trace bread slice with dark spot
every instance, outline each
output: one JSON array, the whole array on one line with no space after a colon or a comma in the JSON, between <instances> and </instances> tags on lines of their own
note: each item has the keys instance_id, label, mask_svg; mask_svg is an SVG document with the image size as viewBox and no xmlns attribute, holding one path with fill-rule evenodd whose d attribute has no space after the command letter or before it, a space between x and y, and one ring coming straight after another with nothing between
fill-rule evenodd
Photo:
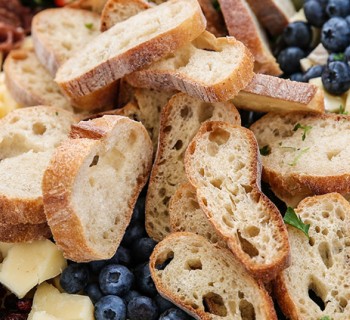
<instances>
[{"instance_id":1,"label":"bread slice with dark spot","mask_svg":"<svg viewBox=\"0 0 350 320\"><path fill-rule=\"evenodd\" d=\"M182 93L178 93L172 97L167 105L161 112L161 120L159 138L159 142L155 161L153 166L146 198L146 229L149 236L159 241L165 237L170 231L170 224L168 208L169 201L176 189L178 184L187 180L186 178L183 159L185 151L189 143L196 133L202 122L210 120L221 120L236 124L240 124L240 118L237 109L230 103L207 103Z\"/></svg>"},{"instance_id":2,"label":"bread slice with dark spot","mask_svg":"<svg viewBox=\"0 0 350 320\"><path fill-rule=\"evenodd\" d=\"M277 208L262 192L260 188L261 168L258 146L253 133L245 128L222 122L211 121L203 124L187 149L185 157L186 174L191 183L197 190L197 199L202 209L217 230L227 242L228 247L247 269L254 276L265 281L271 280L282 270L289 265L289 246L287 232L280 213Z\"/></svg>"},{"instance_id":3,"label":"bread slice with dark spot","mask_svg":"<svg viewBox=\"0 0 350 320\"><path fill-rule=\"evenodd\" d=\"M88 121L82 121L72 129L71 138L64 141L56 150L45 172L43 180L43 198L46 217L56 243L67 258L76 261L86 261L110 258L115 252L130 221L133 209L137 198L148 177L151 168L153 151L151 141L147 132L141 123L122 116L105 116Z\"/></svg>"},{"instance_id":4,"label":"bread slice with dark spot","mask_svg":"<svg viewBox=\"0 0 350 320\"><path fill-rule=\"evenodd\" d=\"M172 233L155 247L150 259L150 268L152 277L159 292L197 319L207 320L224 319L275 320L277 319L271 299L265 290L261 282L254 280L228 250L215 246L203 237L190 233Z\"/></svg>"},{"instance_id":5,"label":"bread slice with dark spot","mask_svg":"<svg viewBox=\"0 0 350 320\"><path fill-rule=\"evenodd\" d=\"M340 194L332 193L325 195L310 197L303 200L295 210L303 222L310 225L309 238L299 230L291 226L287 226L291 248L291 265L279 274L274 283L274 289L279 305L288 319L331 319L344 320L349 319L350 311L350 289L348 283L350 275L350 204Z\"/></svg>"}]
</instances>

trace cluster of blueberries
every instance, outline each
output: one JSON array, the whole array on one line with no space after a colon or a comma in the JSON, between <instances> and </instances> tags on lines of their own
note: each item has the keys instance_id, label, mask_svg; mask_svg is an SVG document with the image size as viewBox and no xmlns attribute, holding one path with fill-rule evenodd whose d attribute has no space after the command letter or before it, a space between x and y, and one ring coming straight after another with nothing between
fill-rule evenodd
<instances>
[{"instance_id":1,"label":"cluster of blueberries","mask_svg":"<svg viewBox=\"0 0 350 320\"><path fill-rule=\"evenodd\" d=\"M140 195L134 210L131 222L115 255L109 260L94 261L87 263L69 263L68 267L61 273L60 284L67 293L77 293L82 292L90 297L95 307L95 320L189 320L194 319L160 295L159 295L150 274L149 265L149 258L156 244L154 240L146 236L144 224L145 197Z\"/></svg>"},{"instance_id":2,"label":"cluster of blueberries","mask_svg":"<svg viewBox=\"0 0 350 320\"><path fill-rule=\"evenodd\" d=\"M285 75L296 81L308 82L311 78L321 77L324 88L330 93L336 95L340 95L350 89L350 0L304 0L304 10L307 22L297 21L289 24L285 29L282 35L282 40L283 44L286 48L280 51L278 55L278 62ZM320 41L330 54L326 65L318 65L312 67L304 73L301 72L300 59L306 57L313 48L311 46L313 35L311 27L319 28L321 32Z\"/></svg>"}]
</instances>

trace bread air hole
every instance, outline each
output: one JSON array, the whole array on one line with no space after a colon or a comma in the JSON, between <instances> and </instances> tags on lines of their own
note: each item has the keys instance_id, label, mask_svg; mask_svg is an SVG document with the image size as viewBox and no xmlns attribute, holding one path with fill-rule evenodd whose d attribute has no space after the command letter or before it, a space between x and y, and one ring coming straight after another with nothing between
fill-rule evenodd
<instances>
[{"instance_id":1,"label":"bread air hole","mask_svg":"<svg viewBox=\"0 0 350 320\"><path fill-rule=\"evenodd\" d=\"M228 141L230 137L230 133L220 128L215 128L214 130L210 132L209 136L209 140L212 142L214 142L219 146L224 144Z\"/></svg>"},{"instance_id":2,"label":"bread air hole","mask_svg":"<svg viewBox=\"0 0 350 320\"><path fill-rule=\"evenodd\" d=\"M93 158L92 162L90 163L89 167L92 167L97 165L99 161L99 155L95 155Z\"/></svg>"},{"instance_id":3,"label":"bread air hole","mask_svg":"<svg viewBox=\"0 0 350 320\"><path fill-rule=\"evenodd\" d=\"M311 281L308 288L308 294L310 299L319 307L321 311L325 310L326 305L325 304L324 299L323 301L322 296L326 296L326 291L321 283L315 279L311 279Z\"/></svg>"},{"instance_id":4,"label":"bread air hole","mask_svg":"<svg viewBox=\"0 0 350 320\"><path fill-rule=\"evenodd\" d=\"M216 188L221 189L221 184L222 186L223 180L221 179L214 179L210 181L211 185L215 187Z\"/></svg>"},{"instance_id":5,"label":"bread air hole","mask_svg":"<svg viewBox=\"0 0 350 320\"><path fill-rule=\"evenodd\" d=\"M237 231L238 239L240 243L241 249L252 258L258 256L259 252L249 241L242 237L240 231Z\"/></svg>"},{"instance_id":6,"label":"bread air hole","mask_svg":"<svg viewBox=\"0 0 350 320\"><path fill-rule=\"evenodd\" d=\"M239 308L242 320L254 320L256 319L255 310L253 306L250 302L245 299L242 299L239 304Z\"/></svg>"},{"instance_id":7,"label":"bread air hole","mask_svg":"<svg viewBox=\"0 0 350 320\"><path fill-rule=\"evenodd\" d=\"M198 259L191 259L186 261L185 269L188 270L202 270L202 264L201 260L197 258Z\"/></svg>"},{"instance_id":8,"label":"bread air hole","mask_svg":"<svg viewBox=\"0 0 350 320\"><path fill-rule=\"evenodd\" d=\"M217 144L211 143L209 145L208 143L207 150L208 154L213 157L216 156L219 151L219 148Z\"/></svg>"},{"instance_id":9,"label":"bread air hole","mask_svg":"<svg viewBox=\"0 0 350 320\"><path fill-rule=\"evenodd\" d=\"M331 251L328 243L327 242L323 242L319 244L318 249L320 256L324 264L328 269L333 266L333 259Z\"/></svg>"},{"instance_id":10,"label":"bread air hole","mask_svg":"<svg viewBox=\"0 0 350 320\"><path fill-rule=\"evenodd\" d=\"M177 140L174 146L173 145L173 149L178 150L179 150L183 147L183 143L182 140Z\"/></svg>"},{"instance_id":11,"label":"bread air hole","mask_svg":"<svg viewBox=\"0 0 350 320\"><path fill-rule=\"evenodd\" d=\"M170 250L170 251L162 253L158 256L156 260L155 267L158 270L164 270L170 263L173 260L174 256L174 252Z\"/></svg>"},{"instance_id":12,"label":"bread air hole","mask_svg":"<svg viewBox=\"0 0 350 320\"><path fill-rule=\"evenodd\" d=\"M201 123L209 119L213 116L214 108L213 104L203 102L200 107L198 113L198 119L200 123Z\"/></svg>"},{"instance_id":13,"label":"bread air hole","mask_svg":"<svg viewBox=\"0 0 350 320\"><path fill-rule=\"evenodd\" d=\"M46 131L47 129L45 125L39 122L32 124L32 130L34 134L39 135L43 135Z\"/></svg>"},{"instance_id":14,"label":"bread air hole","mask_svg":"<svg viewBox=\"0 0 350 320\"><path fill-rule=\"evenodd\" d=\"M327 153L327 157L330 162L334 157L335 157L342 151L340 150L331 150L333 151L328 151Z\"/></svg>"},{"instance_id":15,"label":"bread air hole","mask_svg":"<svg viewBox=\"0 0 350 320\"><path fill-rule=\"evenodd\" d=\"M209 292L203 296L203 298L202 302L204 307L204 311L218 316L223 316L221 317L227 316L227 310L223 301L223 298L219 295L215 293L211 292Z\"/></svg>"}]
</instances>

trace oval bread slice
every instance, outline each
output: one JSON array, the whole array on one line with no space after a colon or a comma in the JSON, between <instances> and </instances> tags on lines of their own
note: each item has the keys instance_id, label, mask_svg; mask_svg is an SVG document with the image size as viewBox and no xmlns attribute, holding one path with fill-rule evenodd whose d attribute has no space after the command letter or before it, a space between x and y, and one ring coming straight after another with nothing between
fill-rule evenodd
<instances>
[{"instance_id":1,"label":"oval bread slice","mask_svg":"<svg viewBox=\"0 0 350 320\"><path fill-rule=\"evenodd\" d=\"M86 261L110 258L115 252L129 223L136 200L149 175L152 159L152 143L146 130L142 124L121 116L105 116L89 121L83 121L76 125L72 131L73 138L65 140L56 150L44 175L43 182L43 197L46 217L56 243L62 250L67 258L76 261Z\"/></svg>"},{"instance_id":2,"label":"oval bread slice","mask_svg":"<svg viewBox=\"0 0 350 320\"><path fill-rule=\"evenodd\" d=\"M265 281L271 280L282 270L289 265L289 246L287 232L280 213L274 204L260 191L260 166L257 143L252 132L246 128L234 126L223 122L206 122L201 127L187 149L185 157L185 167L187 175L192 185L196 187L198 202L210 221L219 232L226 239L228 246L245 267L256 277Z\"/></svg>"},{"instance_id":3,"label":"oval bread slice","mask_svg":"<svg viewBox=\"0 0 350 320\"><path fill-rule=\"evenodd\" d=\"M160 293L198 319L205 320L211 320L220 319L224 320L239 319L272 320L277 319L271 299L260 281L256 282L234 258L230 251L215 246L202 237L191 233L173 233L158 244L155 248L150 259L150 266L151 274L157 288Z\"/></svg>"}]
</instances>

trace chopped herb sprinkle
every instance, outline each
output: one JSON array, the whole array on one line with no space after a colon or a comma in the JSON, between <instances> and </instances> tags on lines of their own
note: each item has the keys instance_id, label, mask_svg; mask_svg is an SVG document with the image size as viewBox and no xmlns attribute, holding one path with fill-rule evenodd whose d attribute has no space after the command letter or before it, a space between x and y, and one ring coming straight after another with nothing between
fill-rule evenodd
<instances>
[{"instance_id":1,"label":"chopped herb sprinkle","mask_svg":"<svg viewBox=\"0 0 350 320\"><path fill-rule=\"evenodd\" d=\"M290 225L300 230L301 231L309 238L309 236L308 231L309 233L310 224L305 224L301 219L295 212L293 208L289 207L288 207L283 219L285 223Z\"/></svg>"},{"instance_id":2,"label":"chopped herb sprinkle","mask_svg":"<svg viewBox=\"0 0 350 320\"><path fill-rule=\"evenodd\" d=\"M291 163L288 163L289 166L295 166L299 160L303 155L304 154L311 148L309 147L301 150L299 149L296 150L300 150Z\"/></svg>"},{"instance_id":3,"label":"chopped herb sprinkle","mask_svg":"<svg viewBox=\"0 0 350 320\"><path fill-rule=\"evenodd\" d=\"M270 154L271 153L271 149L269 145L267 145L263 146L263 147L259 149L260 153L262 156L266 156Z\"/></svg>"},{"instance_id":4,"label":"chopped herb sprinkle","mask_svg":"<svg viewBox=\"0 0 350 320\"><path fill-rule=\"evenodd\" d=\"M294 132L298 130L298 129L302 129L303 131L302 140L304 141L306 137L306 136L312 128L312 126L304 125L300 125L302 124L298 123L294 126L293 130Z\"/></svg>"},{"instance_id":5,"label":"chopped herb sprinkle","mask_svg":"<svg viewBox=\"0 0 350 320\"><path fill-rule=\"evenodd\" d=\"M94 23L85 23L85 27L90 30L92 30L94 25L92 24Z\"/></svg>"}]
</instances>

